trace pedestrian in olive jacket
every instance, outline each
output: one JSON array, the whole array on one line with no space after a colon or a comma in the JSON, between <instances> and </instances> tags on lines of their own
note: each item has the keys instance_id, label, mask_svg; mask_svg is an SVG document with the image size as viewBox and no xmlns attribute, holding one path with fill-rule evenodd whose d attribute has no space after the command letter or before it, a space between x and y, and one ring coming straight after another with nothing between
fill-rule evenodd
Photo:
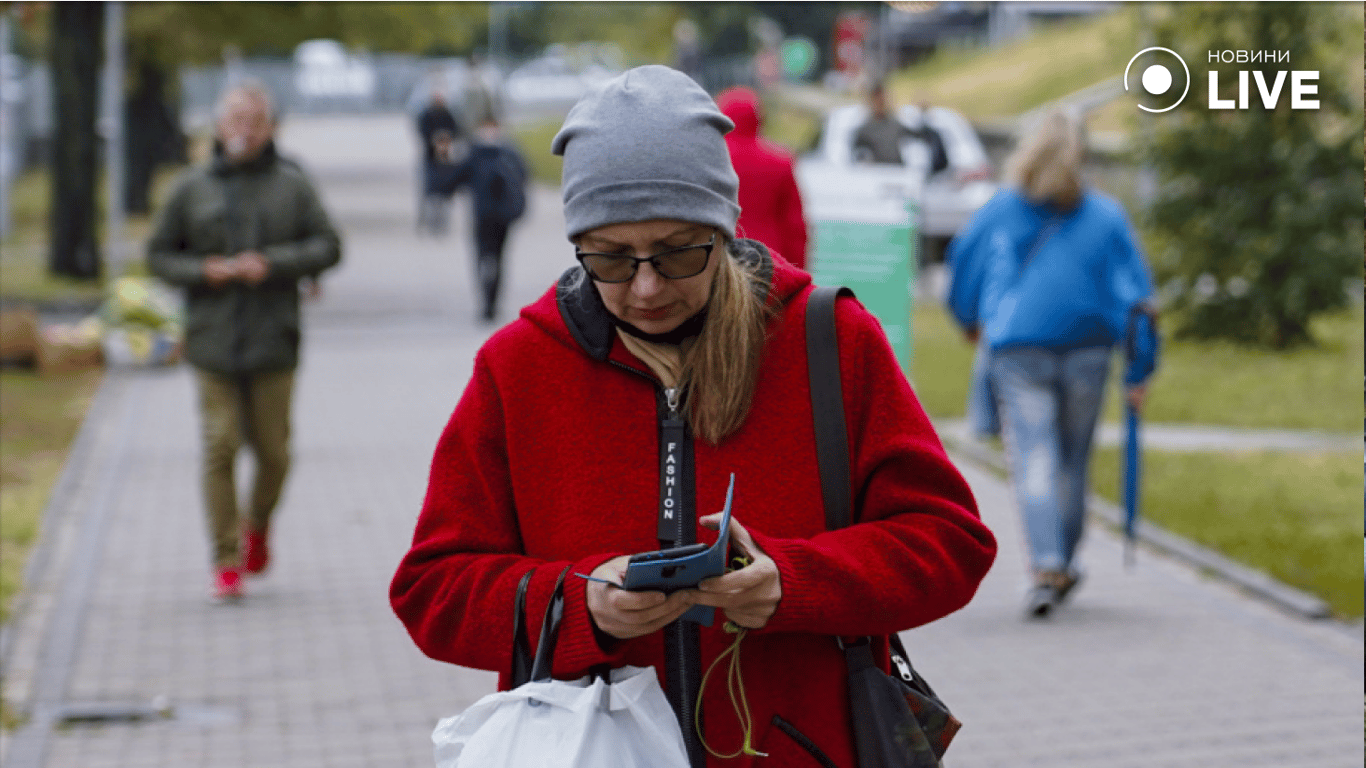
<instances>
[{"instance_id":1,"label":"pedestrian in olive jacket","mask_svg":"<svg viewBox=\"0 0 1366 768\"><path fill-rule=\"evenodd\" d=\"M215 596L231 598L241 596L241 572L260 573L268 563L267 535L270 519L289 469L289 414L300 339L299 280L314 277L340 260L340 241L309 180L297 165L277 155L273 141L275 124L269 94L257 85L240 85L227 91L219 101L215 154L210 164L187 171L178 181L157 220L147 248L150 271L168 282L184 287L186 300L186 358L196 367L202 416L204 460L203 481L213 549ZM245 441L256 457L256 471L244 527L239 514L234 481L235 456Z\"/></svg>"}]
</instances>

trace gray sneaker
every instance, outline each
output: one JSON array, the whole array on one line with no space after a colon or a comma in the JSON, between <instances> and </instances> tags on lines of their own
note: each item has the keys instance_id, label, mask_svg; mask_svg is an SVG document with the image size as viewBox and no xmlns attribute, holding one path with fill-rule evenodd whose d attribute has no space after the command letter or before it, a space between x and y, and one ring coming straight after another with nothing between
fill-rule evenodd
<instances>
[{"instance_id":1,"label":"gray sneaker","mask_svg":"<svg viewBox=\"0 0 1366 768\"><path fill-rule=\"evenodd\" d=\"M1052 585L1040 583L1035 585L1028 593L1026 601L1026 617L1034 619L1047 619L1060 601L1058 589Z\"/></svg>"}]
</instances>

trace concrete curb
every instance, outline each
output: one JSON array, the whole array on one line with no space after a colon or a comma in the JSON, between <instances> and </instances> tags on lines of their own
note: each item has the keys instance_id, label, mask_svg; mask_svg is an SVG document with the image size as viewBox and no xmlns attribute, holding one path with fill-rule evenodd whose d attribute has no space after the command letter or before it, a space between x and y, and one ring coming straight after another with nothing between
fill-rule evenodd
<instances>
[{"instance_id":1,"label":"concrete curb","mask_svg":"<svg viewBox=\"0 0 1366 768\"><path fill-rule=\"evenodd\" d=\"M1140 518L1136 532L1137 537L1144 545L1215 576L1286 611L1304 618L1316 620L1333 618L1333 611L1323 600L1274 579L1263 573L1236 562L1214 551L1180 537ZM1003 473L1008 471L1003 452L969 439L965 440L940 430L940 436L949 451L980 466ZM1091 492L1088 496L1087 507L1092 516L1115 529L1122 529L1124 513L1119 506Z\"/></svg>"},{"instance_id":2,"label":"concrete curb","mask_svg":"<svg viewBox=\"0 0 1366 768\"><path fill-rule=\"evenodd\" d=\"M40 619L41 646L24 683L27 720L8 737L3 758L6 766L39 768L46 764L49 741L60 720L84 636L86 620L102 562L103 546L131 455L127 448L139 408L124 396L128 380L119 371L108 371L77 440L78 444L66 465L45 511L42 539L35 557L34 583L25 582L24 594L31 599L41 587L47 600L45 610L36 610L32 603L23 604L23 620ZM9 655L15 650L6 647L6 674L13 672ZM82 504L81 493L88 494L88 503ZM108 451L100 451L100 445L110 446ZM96 425L87 432L86 422Z\"/></svg>"}]
</instances>

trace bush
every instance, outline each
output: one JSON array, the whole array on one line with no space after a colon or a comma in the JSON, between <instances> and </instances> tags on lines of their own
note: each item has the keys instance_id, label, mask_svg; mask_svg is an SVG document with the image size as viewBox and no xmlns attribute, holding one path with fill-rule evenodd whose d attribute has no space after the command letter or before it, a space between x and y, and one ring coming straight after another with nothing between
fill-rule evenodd
<instances>
[{"instance_id":1,"label":"bush","mask_svg":"<svg viewBox=\"0 0 1366 768\"><path fill-rule=\"evenodd\" d=\"M1358 256L1362 251L1362 146L1359 99L1346 73L1359 69L1361 8L1353 4L1178 4L1159 32L1163 42L1196 64L1191 75L1197 79L1206 67L1220 71L1221 98L1237 98L1238 70L1263 70L1271 83L1277 70L1318 70L1319 110L1292 110L1288 72L1275 110L1263 108L1255 82L1250 83L1250 109L1212 110L1198 97L1153 120L1157 133L1150 157L1162 181L1149 222L1160 246L1153 253L1154 267L1167 304L1181 311L1177 336L1226 339L1280 349L1311 343L1310 320L1318 314L1345 306L1349 279L1360 280ZM1208 51L1289 51L1290 63L1205 64Z\"/></svg>"}]
</instances>

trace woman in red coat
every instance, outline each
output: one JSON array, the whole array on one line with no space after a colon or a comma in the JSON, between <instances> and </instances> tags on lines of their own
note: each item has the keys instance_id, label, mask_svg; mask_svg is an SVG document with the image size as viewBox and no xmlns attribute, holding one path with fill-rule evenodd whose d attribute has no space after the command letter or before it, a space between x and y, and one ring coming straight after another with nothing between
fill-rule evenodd
<instances>
[{"instance_id":1,"label":"woman in red coat","mask_svg":"<svg viewBox=\"0 0 1366 768\"><path fill-rule=\"evenodd\" d=\"M741 212L737 227L739 234L762 243L799 268L806 269L808 235L800 193L794 174L792 157L785 149L759 136L762 123L761 103L757 94L748 88L736 87L722 92L717 99L718 108L734 123L735 129L725 136L731 159L739 180L739 201Z\"/></svg>"},{"instance_id":2,"label":"woman in red coat","mask_svg":"<svg viewBox=\"0 0 1366 768\"><path fill-rule=\"evenodd\" d=\"M736 238L736 181L722 137L732 124L693 80L664 66L633 68L583 98L570 113L552 146L564 159L565 219L579 263L479 351L472 376L437 446L414 539L391 584L391 603L419 647L432 658L510 676L514 595L522 575L532 572L527 604L531 636L562 570L620 583L630 554L712 538L716 517L734 472L732 546L750 555L751 565L668 596L569 577L553 672L558 679L577 679L600 665L654 667L682 725L693 766L748 766L765 753L768 765L855 767L841 636L882 636L939 619L968 603L995 556L996 541L979 520L971 492L942 449L875 319L853 299L839 300L836 315L855 508L853 526L826 532L814 443L803 316L811 278L754 241ZM692 724L700 674L737 639L722 628L727 621L746 629L738 644L753 731L742 729L724 683L707 685L701 704L703 744ZM714 606L720 615L711 627L677 619L694 605ZM877 649L886 668L886 642Z\"/></svg>"}]
</instances>

